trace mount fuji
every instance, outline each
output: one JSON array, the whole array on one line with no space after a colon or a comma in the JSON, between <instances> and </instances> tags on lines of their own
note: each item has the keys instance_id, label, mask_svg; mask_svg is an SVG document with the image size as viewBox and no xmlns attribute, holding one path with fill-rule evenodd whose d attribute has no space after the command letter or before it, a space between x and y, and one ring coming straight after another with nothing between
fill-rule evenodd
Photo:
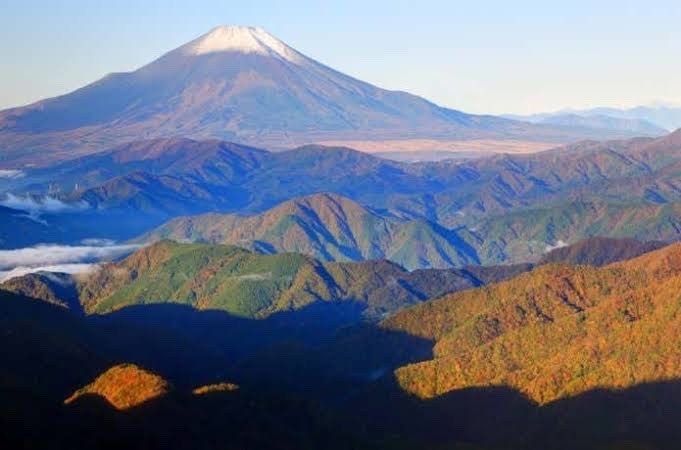
<instances>
[{"instance_id":1,"label":"mount fuji","mask_svg":"<svg viewBox=\"0 0 681 450\"><path fill-rule=\"evenodd\" d=\"M115 145L135 140L179 136L200 139L214 138L274 149L327 141L433 140L437 141L508 140L560 143L588 137L614 137L593 134L593 130L534 124L490 116L471 115L438 106L422 98L403 92L384 90L336 71L304 55L259 27L221 26L132 72L114 73L71 93L25 106L0 112L0 167L17 169L29 164L40 166L100 151Z\"/></svg>"}]
</instances>

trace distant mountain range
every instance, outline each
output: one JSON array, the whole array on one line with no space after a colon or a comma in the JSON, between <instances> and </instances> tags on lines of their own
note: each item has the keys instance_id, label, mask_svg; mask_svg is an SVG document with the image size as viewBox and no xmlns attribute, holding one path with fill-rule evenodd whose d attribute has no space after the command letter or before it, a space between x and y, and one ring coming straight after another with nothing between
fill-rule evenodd
<instances>
[{"instance_id":1,"label":"distant mountain range","mask_svg":"<svg viewBox=\"0 0 681 450\"><path fill-rule=\"evenodd\" d=\"M622 118L603 115L556 114L540 119L537 123L601 129L627 131L643 136L660 136L666 134L668 130L643 119L629 118Z\"/></svg>"},{"instance_id":2,"label":"distant mountain range","mask_svg":"<svg viewBox=\"0 0 681 450\"><path fill-rule=\"evenodd\" d=\"M681 128L681 106L639 106L625 109L602 107L581 110L571 109L548 113L540 113L529 115L507 115L503 116L516 120L525 120L534 123L577 125L592 128L599 128L617 130L628 130L636 132L642 135L659 135L666 131L673 131Z\"/></svg>"},{"instance_id":3,"label":"distant mountain range","mask_svg":"<svg viewBox=\"0 0 681 450\"><path fill-rule=\"evenodd\" d=\"M25 106L0 112L0 168L15 170L30 166L45 165L100 151L130 141L172 136L228 140L272 149L289 148L321 141L373 141L396 140L403 142L418 139L434 139L430 150L443 150L437 141L500 140L530 141L544 143L563 143L585 138L632 137L631 130L607 130L568 126L538 125L496 117L472 115L441 107L409 93L384 90L350 77L310 59L260 28L226 26L216 28L133 72L115 73L71 93ZM481 150L479 142L471 144L474 150Z\"/></svg>"},{"instance_id":4,"label":"distant mountain range","mask_svg":"<svg viewBox=\"0 0 681 450\"><path fill-rule=\"evenodd\" d=\"M79 205L61 212L46 212L37 219L14 209L0 209L7 217L6 225L0 226L0 244L6 248L15 242L64 241L96 236L127 240L176 217L212 212L205 217L177 220L158 232L157 236L231 243L267 251L300 251L325 260L355 260L385 256L409 268L467 264L535 261L560 242L570 243L594 235L668 241L679 240L681 227L681 188L678 184L681 134L676 132L663 137L601 142L590 141L532 155L503 155L466 161L446 161L410 164L391 161L349 149L312 146L275 153L223 142L165 139L137 142L57 165L52 169L24 170L24 176L3 181L17 192L50 192L66 205ZM36 233L32 236L19 235L10 224L22 222ZM313 201L307 197L329 192Z\"/></svg>"},{"instance_id":5,"label":"distant mountain range","mask_svg":"<svg viewBox=\"0 0 681 450\"><path fill-rule=\"evenodd\" d=\"M350 205L352 199L369 208L353 204L352 213L321 213L318 209L326 200L328 212L338 208L331 197L317 197L313 207L302 207L309 199L299 199L252 217L211 215L177 219L155 232L155 238L163 237L254 245L259 242L265 248L306 252L324 259L355 259L375 256L397 258L397 262L411 268L437 266L447 261L494 263L538 259L546 250L560 241L570 243L594 235L670 241L678 239L681 220L675 179L680 147L679 132L663 138L597 143L589 142L559 150L528 156L503 156L466 162L447 162L420 164L400 164L345 150L311 149L275 154L283 160L276 164L292 177L287 178L270 169L265 176L256 175L254 186L271 186L267 191L279 196L287 189L299 196L322 189L342 194L345 199L335 199L340 205ZM403 252L390 251L399 242L414 242L415 233L428 229L429 239L419 240L421 248ZM258 205L253 212L263 210L256 189L252 190L251 205ZM353 173L352 182L346 183L335 174ZM333 166L338 170L324 176L319 169ZM383 228L363 225L366 220L384 224ZM298 187L299 179L311 180L312 184ZM395 233L395 229L410 230L408 234ZM240 185L248 190L249 180Z\"/></svg>"}]
</instances>

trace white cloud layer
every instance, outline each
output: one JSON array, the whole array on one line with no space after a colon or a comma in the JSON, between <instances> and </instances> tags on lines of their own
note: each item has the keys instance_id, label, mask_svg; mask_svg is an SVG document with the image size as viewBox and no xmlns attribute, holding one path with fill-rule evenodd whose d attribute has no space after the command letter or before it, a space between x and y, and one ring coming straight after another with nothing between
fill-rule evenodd
<instances>
[{"instance_id":1,"label":"white cloud layer","mask_svg":"<svg viewBox=\"0 0 681 450\"><path fill-rule=\"evenodd\" d=\"M23 171L14 169L0 169L0 178L12 179L17 178L23 177L25 175Z\"/></svg>"},{"instance_id":2,"label":"white cloud layer","mask_svg":"<svg viewBox=\"0 0 681 450\"><path fill-rule=\"evenodd\" d=\"M88 208L87 202L66 203L58 199L48 196L38 199L27 196L17 196L7 192L4 197L0 202L0 205L11 208L28 212L29 214L52 213L75 211Z\"/></svg>"},{"instance_id":3,"label":"white cloud layer","mask_svg":"<svg viewBox=\"0 0 681 450\"><path fill-rule=\"evenodd\" d=\"M77 263L71 264L50 265L32 267L22 266L16 267L10 270L0 271L0 283L10 279L26 275L31 273L44 272L53 272L73 274L83 273L87 273L95 270L98 266L97 264Z\"/></svg>"},{"instance_id":4,"label":"white cloud layer","mask_svg":"<svg viewBox=\"0 0 681 450\"><path fill-rule=\"evenodd\" d=\"M50 244L42 244L37 246L11 250L0 250L0 270L10 270L19 267L35 267L75 263L92 263L104 260L108 260L123 256L137 249L140 245L117 245L97 246L87 245L73 246Z\"/></svg>"}]
</instances>

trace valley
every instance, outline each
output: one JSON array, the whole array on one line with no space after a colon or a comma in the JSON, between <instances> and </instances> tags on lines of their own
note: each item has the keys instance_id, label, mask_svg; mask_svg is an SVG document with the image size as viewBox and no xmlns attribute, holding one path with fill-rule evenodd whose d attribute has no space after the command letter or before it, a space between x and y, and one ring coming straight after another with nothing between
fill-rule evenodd
<instances>
[{"instance_id":1,"label":"valley","mask_svg":"<svg viewBox=\"0 0 681 450\"><path fill-rule=\"evenodd\" d=\"M407 92L379 87L314 60L261 27L221 25L178 45L200 7L174 22L172 36L135 25L117 33L146 34L135 46L110 53L95 47L89 57L121 58L139 49L136 63L63 94L0 111L0 448L17 449L377 450L440 449L477 450L676 450L681 442L681 118L675 106L563 109L553 113L498 115L464 112ZM498 112L539 71L519 109L548 104L546 88L568 68L549 58L550 75L529 64L521 76L512 68L529 63L510 59L512 44L527 50L526 58L555 41L533 33L530 44L509 41L509 54L487 62L490 42L476 29L458 43L432 38L428 52L412 51L424 31L416 19L393 33L368 32L361 23L373 10L366 4L344 33L343 47L325 56L335 62L351 59L352 73L373 74L376 57L350 45L367 32L379 47L400 39L400 71L392 77L429 76L427 86L461 98L464 105L493 105ZM472 52L484 68L463 92L448 93L437 73L420 66L428 55L457 66L456 73L445 74L454 86L472 69L458 63ZM305 34L302 17L279 27L296 40ZM487 94L501 72L505 95ZM556 95L604 91L571 92L564 78ZM570 82L594 75L581 67ZM322 42L328 22L313 26ZM382 21L401 8L382 8ZM67 76L66 66L44 77ZM303 46L313 53L327 46ZM580 41L570 34L564 46Z\"/></svg>"}]
</instances>

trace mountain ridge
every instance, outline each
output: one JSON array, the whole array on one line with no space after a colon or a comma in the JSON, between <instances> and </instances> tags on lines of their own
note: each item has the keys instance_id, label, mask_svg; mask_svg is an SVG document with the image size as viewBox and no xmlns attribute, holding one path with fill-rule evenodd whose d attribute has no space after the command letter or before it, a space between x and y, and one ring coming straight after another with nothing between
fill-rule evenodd
<instances>
[{"instance_id":1,"label":"mountain ridge","mask_svg":"<svg viewBox=\"0 0 681 450\"><path fill-rule=\"evenodd\" d=\"M681 282L681 244L674 244L638 257L599 268L549 264L488 288L454 294L398 312L383 323L388 328L435 340L433 360L402 367L395 374L404 388L418 396L435 397L454 389L502 384L515 387L538 403L545 404L599 386L615 388L678 376L681 369L677 361L679 334L673 331L678 318L678 303L671 294Z\"/></svg>"},{"instance_id":2,"label":"mountain ridge","mask_svg":"<svg viewBox=\"0 0 681 450\"><path fill-rule=\"evenodd\" d=\"M479 263L475 250L454 230L448 230L424 220L408 220L389 214L375 212L343 196L329 193L318 193L286 201L263 213L249 216L234 214L211 214L193 217L180 217L138 239L137 242L150 242L168 238L178 241L200 241L238 245L270 252L299 252L328 261L354 261L387 258L409 269L433 267L444 268Z\"/></svg>"}]
</instances>

